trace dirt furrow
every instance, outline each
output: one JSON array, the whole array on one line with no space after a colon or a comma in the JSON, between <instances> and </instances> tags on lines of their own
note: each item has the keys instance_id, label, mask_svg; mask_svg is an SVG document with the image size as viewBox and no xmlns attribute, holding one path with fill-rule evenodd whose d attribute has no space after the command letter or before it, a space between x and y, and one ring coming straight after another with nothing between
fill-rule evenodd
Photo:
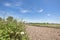
<instances>
[{"instance_id":1,"label":"dirt furrow","mask_svg":"<svg viewBox=\"0 0 60 40\"><path fill-rule=\"evenodd\" d=\"M50 28L46 27L42 27L30 26L26 26L26 30L29 38L29 40L60 40L60 29Z\"/></svg>"}]
</instances>

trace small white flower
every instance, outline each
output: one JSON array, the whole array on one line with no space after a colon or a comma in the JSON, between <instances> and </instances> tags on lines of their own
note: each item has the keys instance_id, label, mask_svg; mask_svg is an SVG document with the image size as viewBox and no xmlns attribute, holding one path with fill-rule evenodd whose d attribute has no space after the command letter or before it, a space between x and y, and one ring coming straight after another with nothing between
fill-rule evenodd
<instances>
[{"instance_id":1,"label":"small white flower","mask_svg":"<svg viewBox=\"0 0 60 40\"><path fill-rule=\"evenodd\" d=\"M25 32L21 32L21 35L25 34L23 33Z\"/></svg>"}]
</instances>

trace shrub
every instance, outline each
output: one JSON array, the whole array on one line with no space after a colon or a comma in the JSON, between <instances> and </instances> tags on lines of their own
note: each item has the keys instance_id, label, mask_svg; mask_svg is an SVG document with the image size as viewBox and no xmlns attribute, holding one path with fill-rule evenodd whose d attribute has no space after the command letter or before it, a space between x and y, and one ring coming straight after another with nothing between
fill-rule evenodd
<instances>
[{"instance_id":1,"label":"shrub","mask_svg":"<svg viewBox=\"0 0 60 40\"><path fill-rule=\"evenodd\" d=\"M0 40L14 40L19 39L17 40L22 40L23 37L22 37L21 33L22 31L25 32L24 29L24 23L22 21L18 22L17 21L16 19L12 19L14 18L10 16L5 20L1 18L0 19Z\"/></svg>"}]
</instances>

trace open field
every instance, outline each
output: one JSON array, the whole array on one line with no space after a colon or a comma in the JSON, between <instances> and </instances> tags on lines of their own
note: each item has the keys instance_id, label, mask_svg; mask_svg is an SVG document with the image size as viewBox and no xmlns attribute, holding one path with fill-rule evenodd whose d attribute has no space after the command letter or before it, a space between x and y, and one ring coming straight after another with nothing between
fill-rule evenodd
<instances>
[{"instance_id":1,"label":"open field","mask_svg":"<svg viewBox=\"0 0 60 40\"><path fill-rule=\"evenodd\" d=\"M27 24L26 29L27 33L29 38L29 40L60 40L60 29L53 28L43 27L32 26L28 26Z\"/></svg>"},{"instance_id":2,"label":"open field","mask_svg":"<svg viewBox=\"0 0 60 40\"><path fill-rule=\"evenodd\" d=\"M28 25L36 26L41 27L47 27L56 28L60 28L60 24L56 24L50 23L51 24L47 23L28 23Z\"/></svg>"}]
</instances>

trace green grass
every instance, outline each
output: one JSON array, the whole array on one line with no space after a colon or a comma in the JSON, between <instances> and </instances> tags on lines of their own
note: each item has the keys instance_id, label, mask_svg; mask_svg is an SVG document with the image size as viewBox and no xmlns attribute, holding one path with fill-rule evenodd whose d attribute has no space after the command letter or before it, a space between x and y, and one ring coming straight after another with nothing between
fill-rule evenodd
<instances>
[{"instance_id":1,"label":"green grass","mask_svg":"<svg viewBox=\"0 0 60 40\"><path fill-rule=\"evenodd\" d=\"M28 25L36 26L41 27L45 27L56 28L60 28L60 24L56 24L50 23L51 24L47 23L29 23Z\"/></svg>"}]
</instances>

